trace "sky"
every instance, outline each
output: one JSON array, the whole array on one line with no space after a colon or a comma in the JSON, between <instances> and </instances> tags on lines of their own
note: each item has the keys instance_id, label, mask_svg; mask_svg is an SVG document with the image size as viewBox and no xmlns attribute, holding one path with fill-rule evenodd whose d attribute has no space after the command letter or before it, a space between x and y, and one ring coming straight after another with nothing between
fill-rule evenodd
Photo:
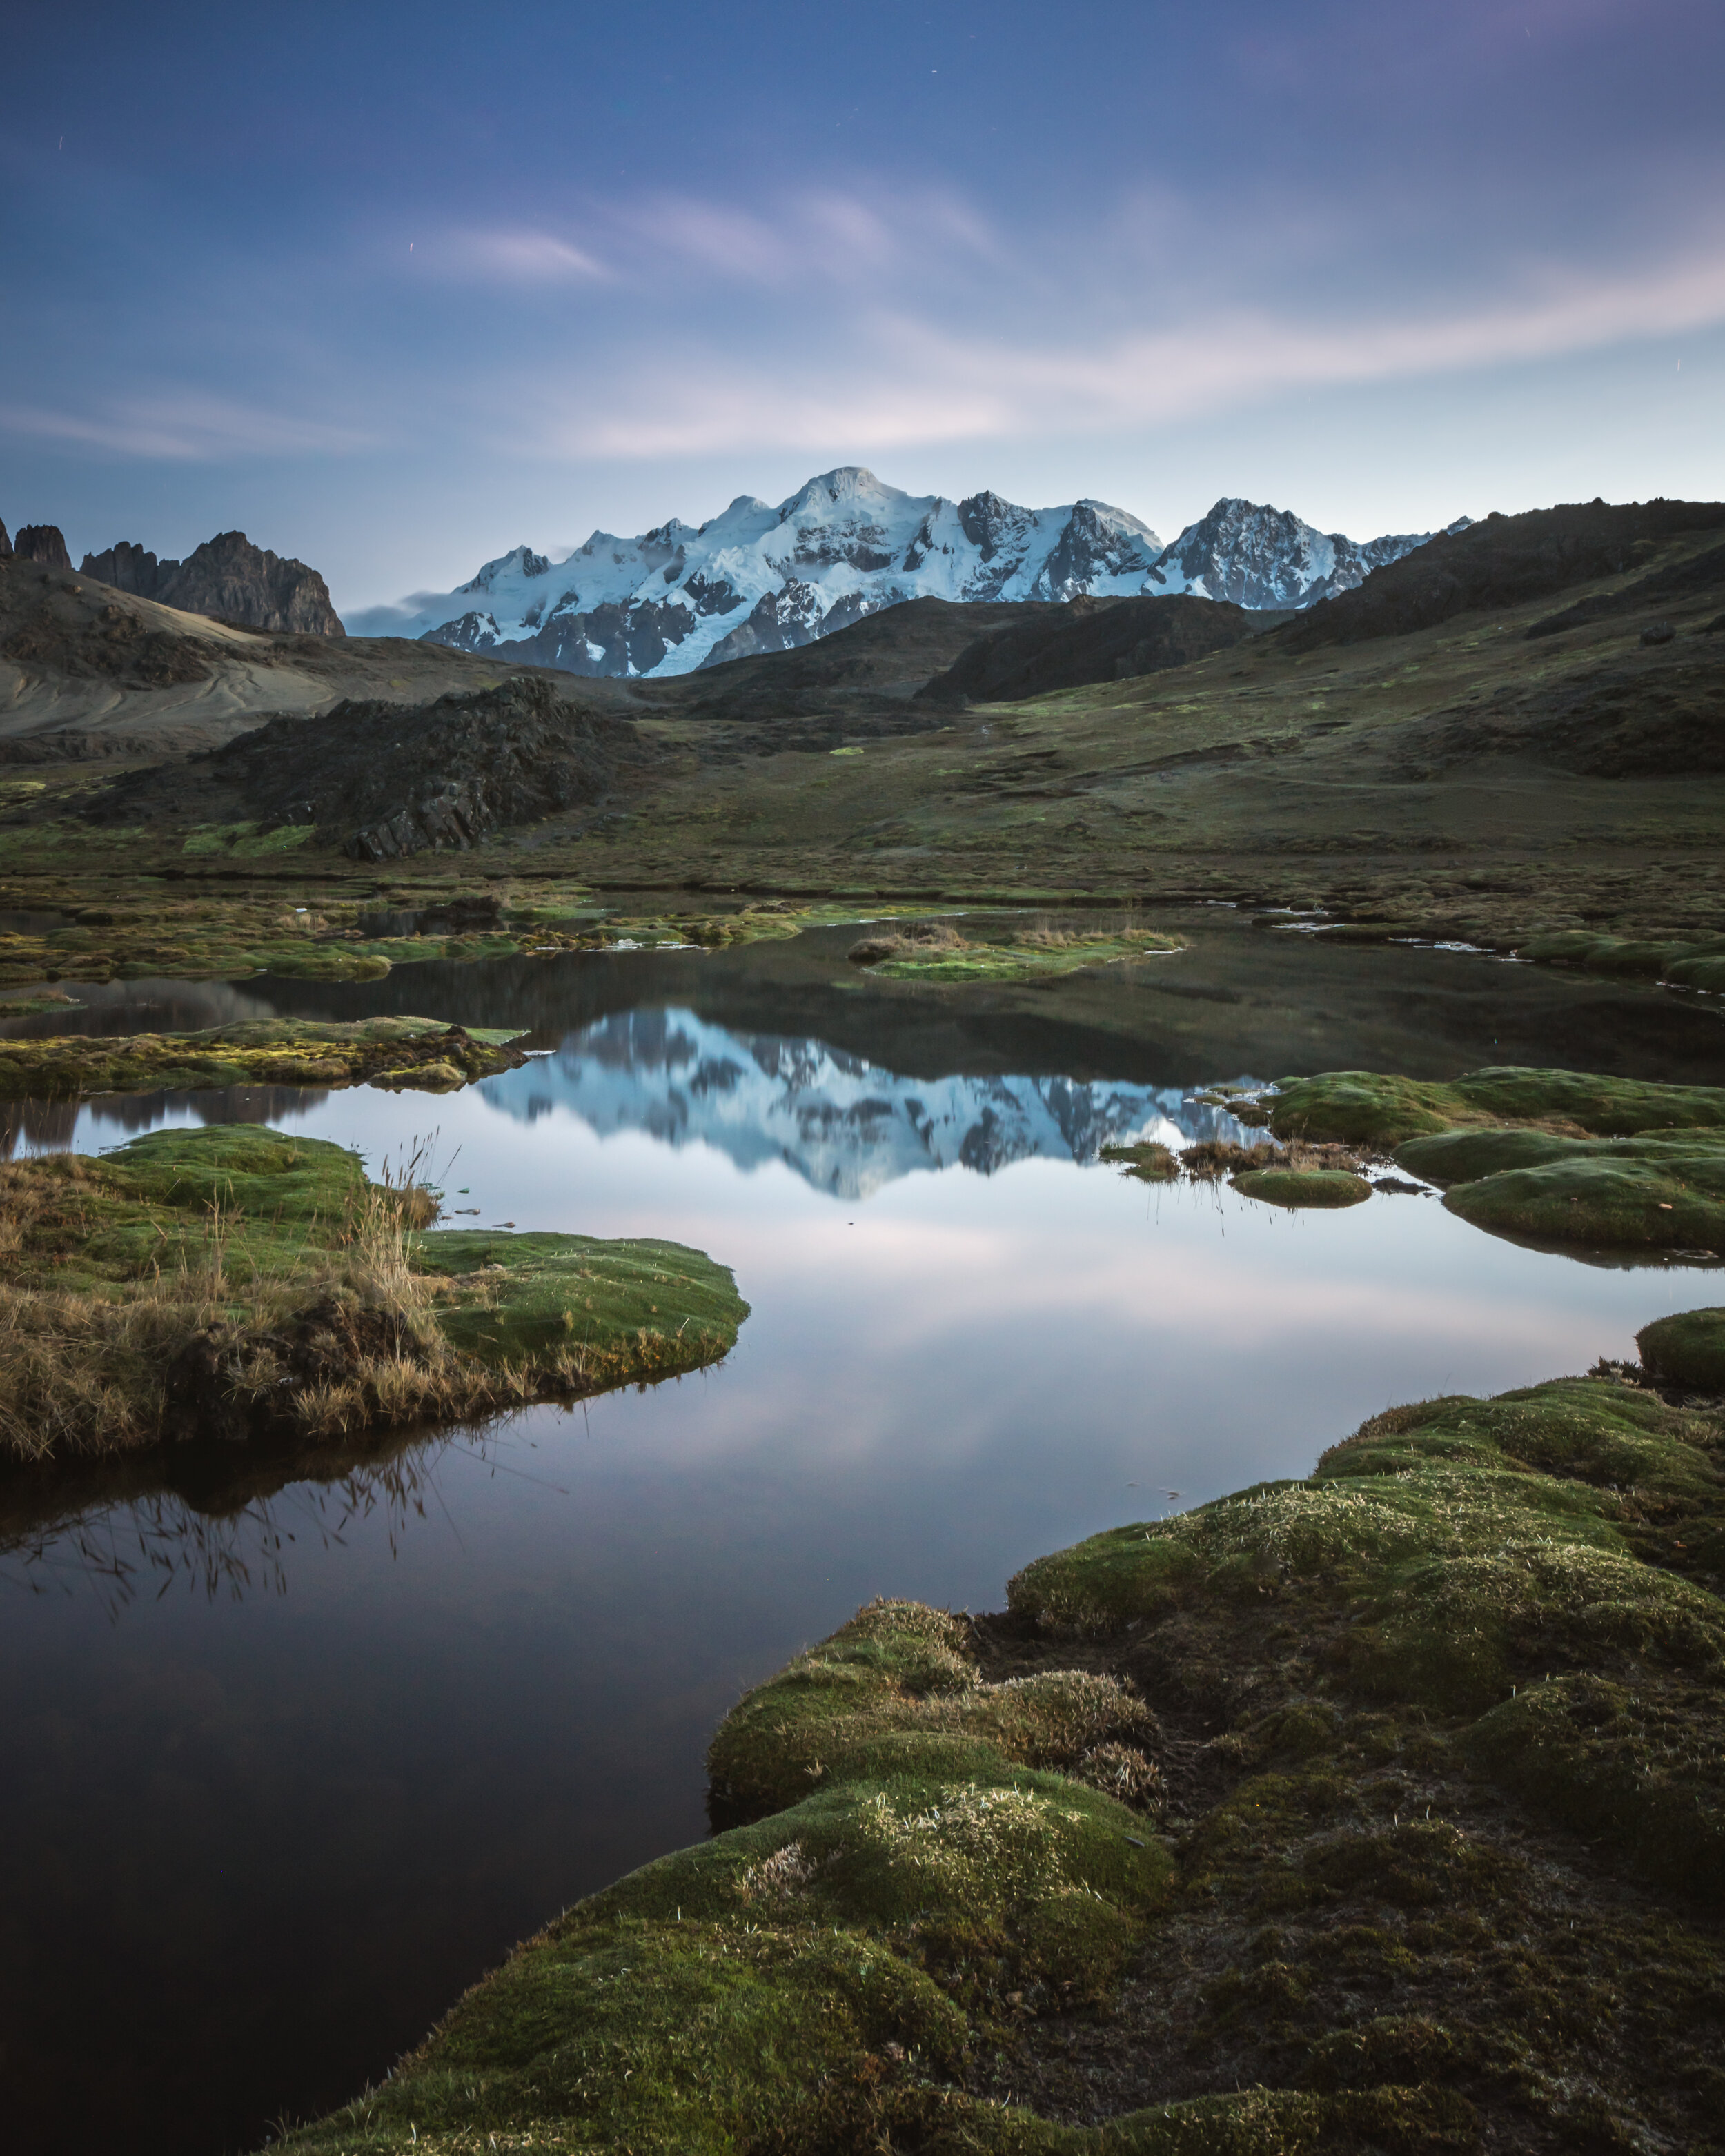
<instances>
[{"instance_id":1,"label":"sky","mask_svg":"<svg viewBox=\"0 0 1725 2156\"><path fill-rule=\"evenodd\" d=\"M1077 0L826 8L769 0L284 5L58 8L10 0L0 99L0 519L61 525L75 559L125 537L173 556L229 527L321 569L344 613L454 585L517 542L558 557L589 535L711 517L739 493L778 501L817 471L859 463L914 494L994 491L1032 506L1095 496L1137 513L1168 539L1224 494L1270 502L1358 539L1568 499L1725 496L1725 8L1708 0Z\"/></svg>"}]
</instances>

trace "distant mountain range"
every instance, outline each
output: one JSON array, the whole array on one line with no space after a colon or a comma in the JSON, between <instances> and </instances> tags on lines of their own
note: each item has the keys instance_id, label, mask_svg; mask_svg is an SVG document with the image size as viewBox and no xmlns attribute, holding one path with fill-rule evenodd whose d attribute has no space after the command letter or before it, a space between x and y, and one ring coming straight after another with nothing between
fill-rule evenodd
<instances>
[{"instance_id":1,"label":"distant mountain range","mask_svg":"<svg viewBox=\"0 0 1725 2156\"><path fill-rule=\"evenodd\" d=\"M611 1016L570 1037L557 1053L480 1084L490 1104L526 1122L560 1110L574 1113L603 1135L639 1131L674 1147L701 1142L723 1152L744 1170L782 1162L811 1185L842 1199L863 1199L906 1174L958 1168L985 1174L1033 1156L1090 1163L1106 1142L1145 1137L1179 1143L1195 1137L1239 1137L1239 1127L1223 1111L1186 1101L1180 1091L1046 1076L909 1078L815 1039L732 1032L678 1008L644 1009Z\"/></svg>"},{"instance_id":2,"label":"distant mountain range","mask_svg":"<svg viewBox=\"0 0 1725 2156\"><path fill-rule=\"evenodd\" d=\"M634 538L597 532L559 563L523 546L487 564L459 589L353 618L355 634L401 634L590 676L660 676L811 642L900 601L925 597L968 603L1191 594L1260 609L1301 608L1358 585L1371 571L1420 547L1431 534L1385 536L1363 544L1317 531L1287 511L1226 498L1168 545L1131 513L1092 500L1033 511L984 492L957 502L905 494L861 468L844 467L814 478L777 507L745 495L699 528L674 520Z\"/></svg>"}]
</instances>

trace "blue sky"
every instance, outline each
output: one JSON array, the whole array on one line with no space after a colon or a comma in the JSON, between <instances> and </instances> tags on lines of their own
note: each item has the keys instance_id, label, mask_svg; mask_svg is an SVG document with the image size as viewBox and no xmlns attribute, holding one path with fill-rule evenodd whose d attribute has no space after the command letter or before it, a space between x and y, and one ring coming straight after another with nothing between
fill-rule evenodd
<instances>
[{"instance_id":1,"label":"blue sky","mask_svg":"<svg viewBox=\"0 0 1725 2156\"><path fill-rule=\"evenodd\" d=\"M228 526L321 567L344 610L454 583L517 541L561 553L597 527L630 533L674 514L698 522L744 491L776 499L832 464L863 463L913 492L996 490L1034 505L1098 495L1173 533L1224 492L1271 501L1359 537L1574 497L1725 495L1725 10L1714 0L1346 0L873 5L385 5L54 8L13 0L0 100L0 517L62 524L75 555L126 536L174 554Z\"/></svg>"}]
</instances>

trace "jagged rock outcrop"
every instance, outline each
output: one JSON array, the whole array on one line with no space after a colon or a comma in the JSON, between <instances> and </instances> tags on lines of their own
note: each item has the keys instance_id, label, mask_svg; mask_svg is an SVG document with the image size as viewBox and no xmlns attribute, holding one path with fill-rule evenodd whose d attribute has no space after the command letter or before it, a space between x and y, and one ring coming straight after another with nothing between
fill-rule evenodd
<instances>
[{"instance_id":1,"label":"jagged rock outcrop","mask_svg":"<svg viewBox=\"0 0 1725 2156\"><path fill-rule=\"evenodd\" d=\"M346 633L321 575L297 559L281 557L252 543L242 531L224 532L202 545L183 561L158 558L136 542L121 542L100 554L86 554L81 572L158 603L267 632L341 636Z\"/></svg>"},{"instance_id":2,"label":"jagged rock outcrop","mask_svg":"<svg viewBox=\"0 0 1725 2156\"><path fill-rule=\"evenodd\" d=\"M157 598L163 566L170 571L177 570L178 562L159 563L157 557L136 542L121 542L101 554L85 553L80 572L131 594L153 600Z\"/></svg>"},{"instance_id":3,"label":"jagged rock outcrop","mask_svg":"<svg viewBox=\"0 0 1725 2156\"><path fill-rule=\"evenodd\" d=\"M0 560L10 558L13 553L13 544L3 521L0 520Z\"/></svg>"},{"instance_id":4,"label":"jagged rock outcrop","mask_svg":"<svg viewBox=\"0 0 1725 2156\"><path fill-rule=\"evenodd\" d=\"M464 850L500 827L527 822L603 796L611 787L619 760L630 755L634 736L629 722L588 713L563 701L552 682L519 678L488 690L446 696L418 707L368 700L346 700L320 717L277 719L197 762L210 778L234 788L236 808L267 824L314 824L336 836L355 859L379 861L429 850Z\"/></svg>"},{"instance_id":5,"label":"jagged rock outcrop","mask_svg":"<svg viewBox=\"0 0 1725 2156\"><path fill-rule=\"evenodd\" d=\"M72 567L63 534L58 526L44 525L22 526L16 536L12 550L18 557L50 567L69 571Z\"/></svg>"}]
</instances>

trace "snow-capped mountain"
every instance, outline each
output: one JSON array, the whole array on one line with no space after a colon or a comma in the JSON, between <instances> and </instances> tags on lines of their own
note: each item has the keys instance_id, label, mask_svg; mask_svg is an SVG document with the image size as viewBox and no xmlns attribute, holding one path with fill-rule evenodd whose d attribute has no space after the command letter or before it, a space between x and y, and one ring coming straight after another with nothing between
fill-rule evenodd
<instances>
[{"instance_id":1,"label":"snow-capped mountain","mask_svg":"<svg viewBox=\"0 0 1725 2156\"><path fill-rule=\"evenodd\" d=\"M1224 497L1202 519L1186 528L1152 566L1145 589L1153 595L1186 593L1256 609L1301 608L1358 586L1372 571L1399 559L1430 539L1432 533L1386 536L1361 544L1341 534L1322 534L1288 511ZM1452 532L1465 528L1471 520L1462 518L1446 528Z\"/></svg>"},{"instance_id":2,"label":"snow-capped mountain","mask_svg":"<svg viewBox=\"0 0 1725 2156\"><path fill-rule=\"evenodd\" d=\"M511 658L588 675L669 675L745 655L803 645L891 604L922 596L962 602L1071 599L1190 592L1255 606L1300 605L1358 583L1370 568L1409 551L1426 536L1378 539L1363 547L1339 535L1323 536L1286 512L1226 501L1168 546L1132 514L1094 500L1032 511L986 492L957 501L906 495L861 468L844 467L814 478L777 507L745 495L698 528L674 520L632 539L598 532L558 563L523 545L488 563L458 590L352 619L352 634L411 635L479 652L506 646Z\"/></svg>"},{"instance_id":3,"label":"snow-capped mountain","mask_svg":"<svg viewBox=\"0 0 1725 2156\"><path fill-rule=\"evenodd\" d=\"M1047 1077L908 1078L815 1039L734 1033L680 1009L643 1009L608 1018L570 1037L557 1053L480 1084L489 1103L528 1122L556 1111L572 1112L602 1134L642 1131L673 1147L703 1142L722 1151L746 1171L776 1161L836 1197L860 1199L907 1173L961 1168L984 1174L1032 1156L1091 1162L1105 1142L1142 1137L1178 1146L1194 1137L1240 1135L1225 1112L1186 1102L1178 1091Z\"/></svg>"}]
</instances>

